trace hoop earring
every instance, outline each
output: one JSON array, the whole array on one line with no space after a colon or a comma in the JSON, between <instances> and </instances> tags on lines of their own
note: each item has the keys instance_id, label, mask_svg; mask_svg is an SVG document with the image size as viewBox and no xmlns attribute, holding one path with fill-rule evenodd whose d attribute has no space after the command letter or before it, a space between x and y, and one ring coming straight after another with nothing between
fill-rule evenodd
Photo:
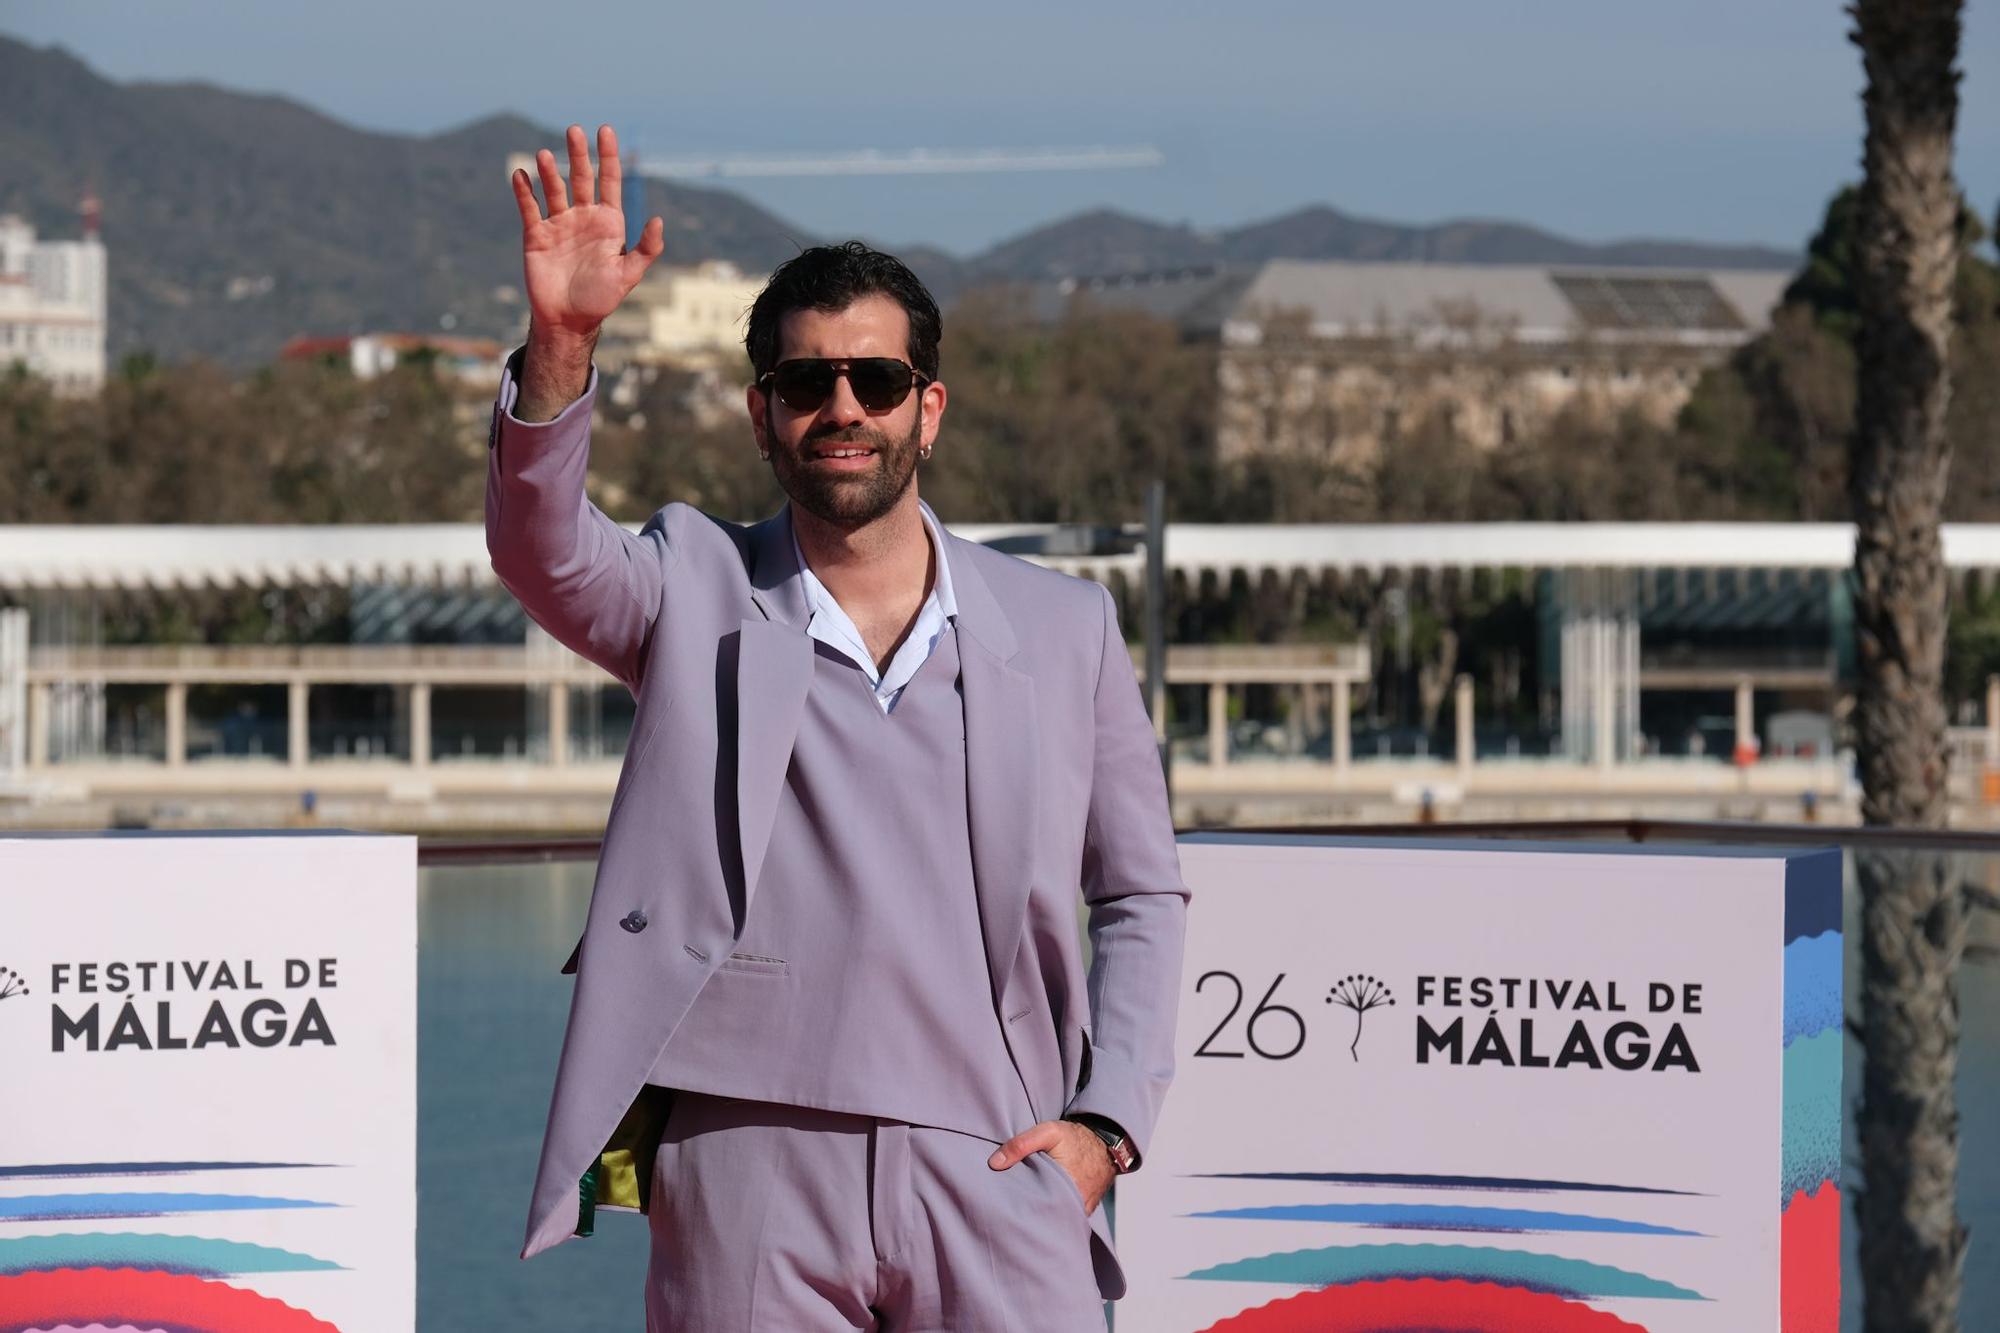
<instances>
[{"instance_id":1,"label":"hoop earring","mask_svg":"<svg viewBox=\"0 0 2000 1333\"><path fill-rule=\"evenodd\" d=\"M928 460L932 454L932 446L928 445L920 446L919 455L920 459Z\"/></svg>"}]
</instances>

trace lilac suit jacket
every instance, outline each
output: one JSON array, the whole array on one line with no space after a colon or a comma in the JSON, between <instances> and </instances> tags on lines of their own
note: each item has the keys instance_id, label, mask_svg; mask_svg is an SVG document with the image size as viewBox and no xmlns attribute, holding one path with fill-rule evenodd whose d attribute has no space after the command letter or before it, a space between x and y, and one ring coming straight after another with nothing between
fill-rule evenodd
<instances>
[{"instance_id":1,"label":"lilac suit jacket","mask_svg":"<svg viewBox=\"0 0 2000 1333\"><path fill-rule=\"evenodd\" d=\"M494 571L539 625L625 683L637 700L633 732L611 807L584 933L575 956L576 984L522 1251L525 1258L568 1239L576 1225L579 1177L598 1157L708 977L727 957L752 901L814 663L787 508L752 526L724 522L679 502L662 507L635 536L600 512L584 495L592 390L551 423L523 424L509 414L516 388L509 367L490 433L485 523ZM1088 1110L1122 1125L1143 1157L1170 1076L1187 902L1155 740L1110 595L1100 587L945 534L956 589L971 839L979 911L993 1000L1037 1120ZM1099 1285L1112 1297L1124 1288L1100 1208L1092 1215ZM1087 906L1093 959L1086 979L1076 927L1079 892ZM869 781L866 753L854 755L856 782ZM873 849L893 874L896 848Z\"/></svg>"}]
</instances>

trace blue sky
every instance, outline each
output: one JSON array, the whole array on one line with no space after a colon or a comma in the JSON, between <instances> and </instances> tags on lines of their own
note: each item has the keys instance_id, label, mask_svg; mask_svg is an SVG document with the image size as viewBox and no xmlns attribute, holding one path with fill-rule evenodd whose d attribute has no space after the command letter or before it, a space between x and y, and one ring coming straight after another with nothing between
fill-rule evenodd
<instances>
[{"instance_id":1,"label":"blue sky","mask_svg":"<svg viewBox=\"0 0 2000 1333\"><path fill-rule=\"evenodd\" d=\"M762 0L700 6L633 0L567 7L502 0L347 0L333 6L251 0L148 0L144 3L8 0L0 30L40 45L59 43L114 79L199 80L293 96L355 125L428 133L505 109L551 124L612 120L627 141L652 154L1148 142L1165 151L1166 165L1141 171L731 183L809 230L968 251L1080 208L1108 206L1199 226L1229 226L1316 202L1399 222L1506 216L1594 240L1646 235L1801 246L1833 188L1858 174L1861 72L1839 4L1795 0L1534 0L1433 0L1141 5L1119 0L830 7ZM1958 171L1976 207L1991 219L2000 188L2000 29L1978 5L1967 17Z\"/></svg>"}]
</instances>

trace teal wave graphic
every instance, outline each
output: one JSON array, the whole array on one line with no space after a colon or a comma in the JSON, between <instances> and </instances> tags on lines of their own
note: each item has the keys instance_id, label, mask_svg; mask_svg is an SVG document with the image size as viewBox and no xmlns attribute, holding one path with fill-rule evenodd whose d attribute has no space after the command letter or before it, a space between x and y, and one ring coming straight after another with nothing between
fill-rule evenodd
<instances>
[{"instance_id":1,"label":"teal wave graphic","mask_svg":"<svg viewBox=\"0 0 2000 1333\"><path fill-rule=\"evenodd\" d=\"M1816 936L1794 940L1783 950L1783 1042L1788 1047L1798 1040L1843 1026L1843 939L1839 931L1829 931Z\"/></svg>"},{"instance_id":2,"label":"teal wave graphic","mask_svg":"<svg viewBox=\"0 0 2000 1333\"><path fill-rule=\"evenodd\" d=\"M210 1212L326 1208L338 1206L330 1203L282 1197L187 1193L96 1192L0 1197L0 1221L17 1222L150 1218L168 1215Z\"/></svg>"},{"instance_id":3,"label":"teal wave graphic","mask_svg":"<svg viewBox=\"0 0 2000 1333\"><path fill-rule=\"evenodd\" d=\"M216 1277L269 1273L341 1270L341 1265L317 1257L254 1244L191 1236L123 1233L85 1233L0 1239L0 1276L65 1268L129 1268Z\"/></svg>"},{"instance_id":4,"label":"teal wave graphic","mask_svg":"<svg viewBox=\"0 0 2000 1333\"><path fill-rule=\"evenodd\" d=\"M1841 1150L1840 1109L1844 1031L1837 1027L1792 1043L1783 1054L1782 1170L1780 1208L1788 1204L1796 1191L1813 1191L1824 1182L1839 1183Z\"/></svg>"},{"instance_id":5,"label":"teal wave graphic","mask_svg":"<svg viewBox=\"0 0 2000 1333\"><path fill-rule=\"evenodd\" d=\"M1571 1299L1646 1298L1701 1301L1709 1299L1697 1292L1647 1275L1554 1255L1480 1247L1429 1245L1377 1245L1321 1248L1266 1255L1224 1263L1187 1274L1186 1279L1266 1282L1308 1287L1324 1287L1393 1279L1429 1279L1486 1282L1545 1292Z\"/></svg>"}]
</instances>

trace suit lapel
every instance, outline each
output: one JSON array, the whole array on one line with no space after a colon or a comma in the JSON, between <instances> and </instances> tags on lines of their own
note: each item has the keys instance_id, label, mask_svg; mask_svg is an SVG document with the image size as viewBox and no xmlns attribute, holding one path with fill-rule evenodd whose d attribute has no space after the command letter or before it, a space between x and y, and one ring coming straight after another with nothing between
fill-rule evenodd
<instances>
[{"instance_id":1,"label":"suit lapel","mask_svg":"<svg viewBox=\"0 0 2000 1333\"><path fill-rule=\"evenodd\" d=\"M946 534L959 615L958 620L965 733L969 831L980 919L994 997L999 1004L1025 923L1036 834L1035 777L1038 767L1039 732L1034 679L1008 665L1018 646L1013 630L977 567L979 553L970 543Z\"/></svg>"},{"instance_id":2,"label":"suit lapel","mask_svg":"<svg viewBox=\"0 0 2000 1333\"><path fill-rule=\"evenodd\" d=\"M812 639L779 622L745 619L742 623L737 675L737 804L745 913L754 895L789 760L813 674Z\"/></svg>"},{"instance_id":3,"label":"suit lapel","mask_svg":"<svg viewBox=\"0 0 2000 1333\"><path fill-rule=\"evenodd\" d=\"M813 676L814 656L811 639L804 631L807 613L792 537L789 505L750 531L752 597L766 619L746 618L741 623L736 670L736 795L740 862L743 872L744 913L754 895L768 843L783 782Z\"/></svg>"}]
</instances>

